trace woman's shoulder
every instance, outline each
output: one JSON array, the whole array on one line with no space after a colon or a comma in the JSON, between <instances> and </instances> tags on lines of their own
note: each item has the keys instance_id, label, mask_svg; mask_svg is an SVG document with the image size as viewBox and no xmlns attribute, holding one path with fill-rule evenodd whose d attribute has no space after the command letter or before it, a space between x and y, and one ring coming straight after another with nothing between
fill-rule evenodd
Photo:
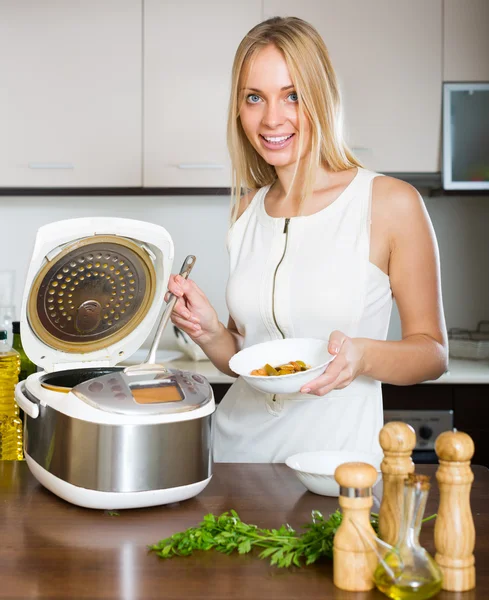
<instances>
[{"instance_id":1,"label":"woman's shoulder","mask_svg":"<svg viewBox=\"0 0 489 600\"><path fill-rule=\"evenodd\" d=\"M416 188L410 184L402 180L389 176L381 176L373 178L372 191L372 205L377 207L396 218L400 217L404 214L419 210L424 204L422 197Z\"/></svg>"},{"instance_id":2,"label":"woman's shoulder","mask_svg":"<svg viewBox=\"0 0 489 600\"><path fill-rule=\"evenodd\" d=\"M264 194L264 193L269 186L267 186L260 188L251 190L240 198L235 215L233 214L232 222L228 230L227 239L227 247L229 251L231 247L231 242L236 236L236 231L241 232L246 228L254 211L254 207L260 199L260 195Z\"/></svg>"},{"instance_id":3,"label":"woman's shoulder","mask_svg":"<svg viewBox=\"0 0 489 600\"><path fill-rule=\"evenodd\" d=\"M390 242L390 248L404 246L423 242L424 236L431 230L430 220L423 199L416 188L404 181L389 176L375 177L372 190L371 221L375 226L377 231L383 231Z\"/></svg>"},{"instance_id":4,"label":"woman's shoulder","mask_svg":"<svg viewBox=\"0 0 489 600\"><path fill-rule=\"evenodd\" d=\"M259 201L260 198L266 191L271 186L265 186L260 188L251 190L240 198L238 205L237 213L234 222L238 221L238 220L251 205L254 204L254 201Z\"/></svg>"},{"instance_id":5,"label":"woman's shoulder","mask_svg":"<svg viewBox=\"0 0 489 600\"><path fill-rule=\"evenodd\" d=\"M236 222L246 210L252 203L255 197L261 189L255 189L250 191L246 194L241 197L238 204L238 208L236 218Z\"/></svg>"}]
</instances>

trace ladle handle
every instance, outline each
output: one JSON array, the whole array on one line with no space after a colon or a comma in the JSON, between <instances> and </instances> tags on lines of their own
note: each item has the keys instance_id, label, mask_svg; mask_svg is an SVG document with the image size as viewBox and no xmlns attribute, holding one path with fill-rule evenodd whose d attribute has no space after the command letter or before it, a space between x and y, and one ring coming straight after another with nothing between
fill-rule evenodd
<instances>
[{"instance_id":1,"label":"ladle handle","mask_svg":"<svg viewBox=\"0 0 489 600\"><path fill-rule=\"evenodd\" d=\"M156 360L156 353L161 337L170 317L175 304L179 298L170 292L168 301L160 320L156 334L147 357L143 364L155 364ZM188 278L196 260L196 256L190 255L187 256L182 265L179 275L186 279Z\"/></svg>"}]
</instances>

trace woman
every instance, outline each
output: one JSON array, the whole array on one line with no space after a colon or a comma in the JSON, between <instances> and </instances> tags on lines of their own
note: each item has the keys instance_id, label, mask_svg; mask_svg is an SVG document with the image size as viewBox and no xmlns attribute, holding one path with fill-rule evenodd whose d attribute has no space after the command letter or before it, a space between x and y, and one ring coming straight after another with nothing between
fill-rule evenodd
<instances>
[{"instance_id":1,"label":"woman","mask_svg":"<svg viewBox=\"0 0 489 600\"><path fill-rule=\"evenodd\" d=\"M345 145L341 133L341 109L338 85L324 42L312 26L298 18L273 18L254 27L240 43L234 62L228 125L228 143L233 163L235 192L247 187L251 192L236 201L228 241L231 270L226 294L230 317L227 327L221 323L203 292L191 281L172 276L168 288L179 297L172 316L173 323L188 333L220 371L232 374L227 362L240 348L280 337L311 337L329 340L329 350L335 357L323 374L302 389L300 394L279 396L257 392L238 378L218 407L215 420L214 455L217 462L281 462L296 452L319 450L344 450L379 451L378 434L383 423L380 381L403 386L439 377L447 368L447 345L441 298L437 244L423 202L416 190L407 183L363 169ZM386 341L393 295L396 300L402 322L402 341Z\"/></svg>"}]
</instances>

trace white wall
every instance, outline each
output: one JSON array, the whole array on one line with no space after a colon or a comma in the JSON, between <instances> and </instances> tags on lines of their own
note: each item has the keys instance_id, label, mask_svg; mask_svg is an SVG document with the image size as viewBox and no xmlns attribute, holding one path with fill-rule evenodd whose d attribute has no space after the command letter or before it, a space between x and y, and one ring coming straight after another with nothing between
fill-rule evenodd
<instances>
[{"instance_id":1,"label":"white wall","mask_svg":"<svg viewBox=\"0 0 489 600\"><path fill-rule=\"evenodd\" d=\"M151 221L164 226L171 233L175 246L175 272L187 254L196 254L197 262L192 276L210 298L222 320L226 322L227 314L224 297L228 264L225 243L229 209L229 197L194 197L40 197L0 197L0 270L13 268L16 272L14 299L18 315L21 304L24 281L37 228L47 222L83 216L117 216ZM448 327L474 328L479 320L489 319L489 197L449 197L426 198L426 202L438 239L440 249L445 312ZM400 338L400 325L397 311L393 312L389 334L390 339ZM163 340L166 347L174 346L169 329Z\"/></svg>"}]
</instances>

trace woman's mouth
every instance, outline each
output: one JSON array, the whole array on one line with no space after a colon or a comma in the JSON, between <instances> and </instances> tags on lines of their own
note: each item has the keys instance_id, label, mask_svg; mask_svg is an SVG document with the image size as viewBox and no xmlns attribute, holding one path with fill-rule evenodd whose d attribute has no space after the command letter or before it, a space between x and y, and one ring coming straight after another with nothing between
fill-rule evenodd
<instances>
[{"instance_id":1,"label":"woman's mouth","mask_svg":"<svg viewBox=\"0 0 489 600\"><path fill-rule=\"evenodd\" d=\"M266 149L273 150L280 150L288 146L291 142L295 134L291 134L279 136L265 136L259 133L260 140L262 144Z\"/></svg>"}]
</instances>

